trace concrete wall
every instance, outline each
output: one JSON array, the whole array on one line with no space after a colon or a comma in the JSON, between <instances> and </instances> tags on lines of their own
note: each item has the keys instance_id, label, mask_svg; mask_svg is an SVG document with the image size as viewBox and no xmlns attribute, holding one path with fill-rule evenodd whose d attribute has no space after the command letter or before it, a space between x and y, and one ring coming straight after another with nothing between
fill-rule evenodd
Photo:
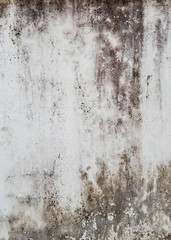
<instances>
[{"instance_id":1,"label":"concrete wall","mask_svg":"<svg viewBox=\"0 0 171 240\"><path fill-rule=\"evenodd\" d=\"M45 1L1 1L0 6L0 196L0 240L62 240L67 239L84 240L152 240L171 239L171 97L171 1L125 1L121 0Z\"/></svg>"}]
</instances>

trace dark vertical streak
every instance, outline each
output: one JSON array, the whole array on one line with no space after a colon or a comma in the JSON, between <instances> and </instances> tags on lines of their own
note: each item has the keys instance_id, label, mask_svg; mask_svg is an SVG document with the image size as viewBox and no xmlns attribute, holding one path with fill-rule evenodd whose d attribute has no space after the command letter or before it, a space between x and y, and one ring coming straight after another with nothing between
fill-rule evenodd
<instances>
[{"instance_id":1,"label":"dark vertical streak","mask_svg":"<svg viewBox=\"0 0 171 240\"><path fill-rule=\"evenodd\" d=\"M130 82L129 99L130 100L129 107L129 114L132 120L139 121L141 120L140 116L140 112L139 114L139 118L135 120L134 111L136 115L139 110L140 104L140 99L141 87L140 83L141 65L142 50L143 36L143 30L144 32L143 23L143 3L141 2L137 7L133 7L133 17L132 15L133 23L133 35L132 39L133 53L133 61L132 78Z\"/></svg>"}]
</instances>

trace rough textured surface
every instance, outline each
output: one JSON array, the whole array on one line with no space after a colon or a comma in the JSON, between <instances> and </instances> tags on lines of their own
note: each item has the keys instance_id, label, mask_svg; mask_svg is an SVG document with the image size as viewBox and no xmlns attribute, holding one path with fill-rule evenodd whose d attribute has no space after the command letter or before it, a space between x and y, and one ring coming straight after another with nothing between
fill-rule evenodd
<instances>
[{"instance_id":1,"label":"rough textured surface","mask_svg":"<svg viewBox=\"0 0 171 240\"><path fill-rule=\"evenodd\" d=\"M66 239L87 240L171 240L171 122L171 18L171 1L86 0L82 1L71 0L65 1L20 1L15 1L0 1L0 149L0 240L62 240Z\"/></svg>"}]
</instances>

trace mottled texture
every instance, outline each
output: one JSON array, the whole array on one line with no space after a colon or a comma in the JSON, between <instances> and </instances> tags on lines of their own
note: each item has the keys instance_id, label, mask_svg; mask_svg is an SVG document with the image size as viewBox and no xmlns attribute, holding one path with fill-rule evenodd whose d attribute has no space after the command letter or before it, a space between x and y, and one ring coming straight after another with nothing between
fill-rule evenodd
<instances>
[{"instance_id":1,"label":"mottled texture","mask_svg":"<svg viewBox=\"0 0 171 240\"><path fill-rule=\"evenodd\" d=\"M15 1L0 1L0 133L0 162L1 166L0 179L0 240L62 240L66 239L89 240L171 240L171 151L170 147L171 137L171 84L170 80L171 72L171 1L121 1L117 0L51 1Z\"/></svg>"}]
</instances>

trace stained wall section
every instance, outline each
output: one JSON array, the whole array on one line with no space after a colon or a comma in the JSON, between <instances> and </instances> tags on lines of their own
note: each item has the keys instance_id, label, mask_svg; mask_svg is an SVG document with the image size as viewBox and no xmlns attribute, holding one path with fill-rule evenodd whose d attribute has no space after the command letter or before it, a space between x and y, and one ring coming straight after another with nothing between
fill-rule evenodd
<instances>
[{"instance_id":1,"label":"stained wall section","mask_svg":"<svg viewBox=\"0 0 171 240\"><path fill-rule=\"evenodd\" d=\"M51 239L71 239L128 240L137 239L148 240L171 239L171 165L170 161L171 155L170 145L171 139L171 93L170 89L171 63L171 27L170 23L171 5L169 1L71 1L0 2L0 9L0 144L0 236L0 240Z\"/></svg>"}]
</instances>

